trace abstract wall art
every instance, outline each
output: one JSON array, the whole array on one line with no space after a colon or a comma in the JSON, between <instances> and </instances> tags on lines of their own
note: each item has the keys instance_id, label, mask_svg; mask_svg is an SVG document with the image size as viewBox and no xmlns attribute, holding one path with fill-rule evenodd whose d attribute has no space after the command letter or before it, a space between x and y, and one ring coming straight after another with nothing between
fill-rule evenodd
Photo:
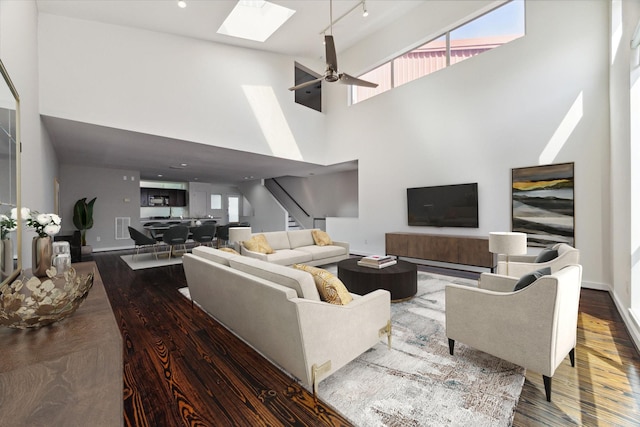
<instances>
[{"instance_id":1,"label":"abstract wall art","mask_svg":"<svg viewBox=\"0 0 640 427\"><path fill-rule=\"evenodd\" d=\"M512 231L527 233L528 246L544 247L551 244L563 242L575 247L574 187L574 163L556 164L512 169Z\"/></svg>"}]
</instances>

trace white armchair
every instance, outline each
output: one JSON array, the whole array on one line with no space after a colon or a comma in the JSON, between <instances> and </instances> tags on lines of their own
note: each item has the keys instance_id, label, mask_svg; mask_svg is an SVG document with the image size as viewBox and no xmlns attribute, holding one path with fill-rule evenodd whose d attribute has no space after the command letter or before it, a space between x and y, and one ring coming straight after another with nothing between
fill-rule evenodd
<instances>
[{"instance_id":1,"label":"white armchair","mask_svg":"<svg viewBox=\"0 0 640 427\"><path fill-rule=\"evenodd\" d=\"M579 264L579 250L565 243L558 243L551 248L558 251L558 256L550 261L534 263L537 255L523 255L509 256L508 262L505 255L499 255L496 271L497 274L507 275L507 270L509 276L518 278L533 271L547 267L550 267L553 274L568 265Z\"/></svg>"},{"instance_id":2,"label":"white armchair","mask_svg":"<svg viewBox=\"0 0 640 427\"><path fill-rule=\"evenodd\" d=\"M480 288L452 284L447 286L445 291L446 317L446 332L449 342L449 354L453 355L455 340L460 341L474 348L493 355L543 375L546 397L550 402L551 392L551 379L556 369L569 353L571 365L575 367L575 351L577 330L578 308L581 285L582 267L578 265L571 265L551 274L540 278L525 288L516 292L512 291L518 279L484 272Z\"/></svg>"}]
</instances>

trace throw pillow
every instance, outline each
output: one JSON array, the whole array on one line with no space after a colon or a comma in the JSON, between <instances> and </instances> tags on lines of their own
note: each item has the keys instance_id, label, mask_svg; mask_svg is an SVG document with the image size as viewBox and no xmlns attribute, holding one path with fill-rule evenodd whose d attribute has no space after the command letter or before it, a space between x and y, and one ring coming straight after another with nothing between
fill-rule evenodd
<instances>
[{"instance_id":1,"label":"throw pillow","mask_svg":"<svg viewBox=\"0 0 640 427\"><path fill-rule=\"evenodd\" d=\"M265 254L270 254L275 253L271 247L268 243L265 236L262 234L252 236L249 240L243 242L243 244L249 251L262 253Z\"/></svg>"},{"instance_id":2,"label":"throw pillow","mask_svg":"<svg viewBox=\"0 0 640 427\"><path fill-rule=\"evenodd\" d=\"M534 262L536 263L540 263L550 261L558 257L558 251L554 249L544 248L538 255L535 259Z\"/></svg>"},{"instance_id":3,"label":"throw pillow","mask_svg":"<svg viewBox=\"0 0 640 427\"><path fill-rule=\"evenodd\" d=\"M341 305L347 305L353 298L339 278L326 270L320 268L309 266L302 264L294 264L293 268L305 271L312 274L318 291L320 295L321 300L332 304Z\"/></svg>"},{"instance_id":4,"label":"throw pillow","mask_svg":"<svg viewBox=\"0 0 640 427\"><path fill-rule=\"evenodd\" d=\"M527 274L521 277L516 284L513 291L518 291L525 288L534 282L539 278L545 275L550 275L551 271L550 267L546 267Z\"/></svg>"},{"instance_id":5,"label":"throw pillow","mask_svg":"<svg viewBox=\"0 0 640 427\"><path fill-rule=\"evenodd\" d=\"M328 234L321 230L315 229L311 231L314 241L316 245L321 246L332 245L332 241Z\"/></svg>"},{"instance_id":6,"label":"throw pillow","mask_svg":"<svg viewBox=\"0 0 640 427\"><path fill-rule=\"evenodd\" d=\"M224 248L219 248L219 250L233 254L238 255L240 255L237 251L232 248L222 247Z\"/></svg>"}]
</instances>

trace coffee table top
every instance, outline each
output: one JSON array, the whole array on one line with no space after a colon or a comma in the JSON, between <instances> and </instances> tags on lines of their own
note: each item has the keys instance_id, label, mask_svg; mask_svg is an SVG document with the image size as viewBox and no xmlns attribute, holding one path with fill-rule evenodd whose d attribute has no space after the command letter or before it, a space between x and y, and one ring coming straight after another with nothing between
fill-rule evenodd
<instances>
[{"instance_id":1,"label":"coffee table top","mask_svg":"<svg viewBox=\"0 0 640 427\"><path fill-rule=\"evenodd\" d=\"M417 265L406 261L398 260L395 265L390 266L379 269L368 267L359 266L358 261L362 258L350 258L345 260L340 261L337 265L339 269L343 269L360 273L361 274L393 274L417 271Z\"/></svg>"}]
</instances>

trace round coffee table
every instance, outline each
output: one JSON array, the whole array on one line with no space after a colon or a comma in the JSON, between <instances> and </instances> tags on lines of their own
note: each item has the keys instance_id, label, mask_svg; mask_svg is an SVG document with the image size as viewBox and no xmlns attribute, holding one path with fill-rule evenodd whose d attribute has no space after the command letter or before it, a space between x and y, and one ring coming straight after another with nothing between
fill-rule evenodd
<instances>
[{"instance_id":1,"label":"round coffee table","mask_svg":"<svg viewBox=\"0 0 640 427\"><path fill-rule=\"evenodd\" d=\"M352 258L341 261L337 264L338 272L338 277L345 285L350 292L360 295L364 295L377 289L384 289L390 291L392 302L397 302L409 299L417 293L417 265L412 263L398 260L395 265L379 269L364 267L358 265L359 258Z\"/></svg>"}]
</instances>

